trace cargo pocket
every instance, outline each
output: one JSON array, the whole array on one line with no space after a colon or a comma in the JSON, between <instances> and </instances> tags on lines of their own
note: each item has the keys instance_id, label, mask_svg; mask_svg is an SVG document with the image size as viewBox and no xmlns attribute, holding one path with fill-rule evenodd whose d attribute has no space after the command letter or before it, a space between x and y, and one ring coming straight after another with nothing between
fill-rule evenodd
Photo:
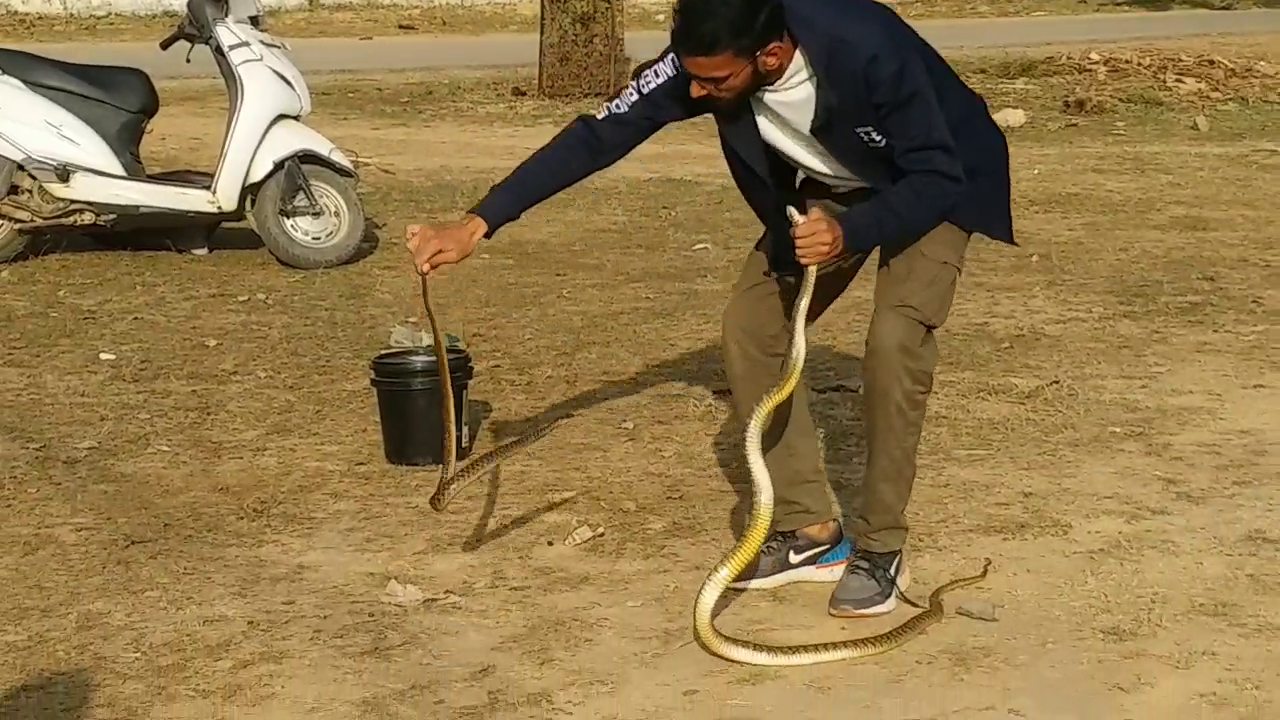
<instances>
[{"instance_id":1,"label":"cargo pocket","mask_svg":"<svg viewBox=\"0 0 1280 720\"><path fill-rule=\"evenodd\" d=\"M937 228L890 260L887 265L880 268L877 279L876 302L878 306L886 304L932 329L942 326L948 317L964 264L965 254L969 240L968 234L948 223Z\"/></svg>"}]
</instances>

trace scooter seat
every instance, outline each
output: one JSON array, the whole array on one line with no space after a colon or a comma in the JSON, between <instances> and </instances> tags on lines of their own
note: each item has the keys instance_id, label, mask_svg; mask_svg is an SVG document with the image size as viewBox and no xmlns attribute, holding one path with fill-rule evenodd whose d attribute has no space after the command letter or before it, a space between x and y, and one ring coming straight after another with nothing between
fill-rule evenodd
<instances>
[{"instance_id":1,"label":"scooter seat","mask_svg":"<svg viewBox=\"0 0 1280 720\"><path fill-rule=\"evenodd\" d=\"M159 97L153 82L145 72L134 68L65 62L17 50L0 49L0 70L26 84L75 95L107 104L131 114L145 116L149 121L159 112Z\"/></svg>"}]
</instances>

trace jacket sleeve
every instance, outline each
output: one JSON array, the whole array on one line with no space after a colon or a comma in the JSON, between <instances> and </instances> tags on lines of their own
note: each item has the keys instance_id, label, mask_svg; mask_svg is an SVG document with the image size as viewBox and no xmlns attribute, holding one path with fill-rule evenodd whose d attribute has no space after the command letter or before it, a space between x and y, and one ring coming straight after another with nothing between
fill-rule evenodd
<instances>
[{"instance_id":1,"label":"jacket sleeve","mask_svg":"<svg viewBox=\"0 0 1280 720\"><path fill-rule=\"evenodd\" d=\"M964 189L965 179L962 163L938 101L921 62L914 54L894 49L889 43L880 43L859 63L864 67L865 88L880 124L880 131L891 145L894 161L902 175L896 182L867 202L853 206L838 217L848 248L868 252L877 246L902 247L915 242L944 221Z\"/></svg>"},{"instance_id":2,"label":"jacket sleeve","mask_svg":"<svg viewBox=\"0 0 1280 720\"><path fill-rule=\"evenodd\" d=\"M501 227L515 220L532 207L593 174L612 165L667 124L692 117L697 114L690 100L684 73L674 52L665 50L655 58L637 67L628 83L602 105L594 115L580 115L567 124L560 132L491 188L486 196L469 210L487 223L489 238Z\"/></svg>"}]
</instances>

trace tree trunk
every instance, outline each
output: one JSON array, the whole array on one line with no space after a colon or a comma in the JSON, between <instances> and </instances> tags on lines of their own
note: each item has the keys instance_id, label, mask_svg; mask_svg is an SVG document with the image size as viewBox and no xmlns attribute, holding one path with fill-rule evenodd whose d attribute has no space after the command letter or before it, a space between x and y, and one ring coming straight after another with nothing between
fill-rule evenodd
<instances>
[{"instance_id":1,"label":"tree trunk","mask_svg":"<svg viewBox=\"0 0 1280 720\"><path fill-rule=\"evenodd\" d=\"M615 93L629 78L625 52L623 0L541 0L539 69L538 92L545 97L572 98L603 97Z\"/></svg>"}]
</instances>

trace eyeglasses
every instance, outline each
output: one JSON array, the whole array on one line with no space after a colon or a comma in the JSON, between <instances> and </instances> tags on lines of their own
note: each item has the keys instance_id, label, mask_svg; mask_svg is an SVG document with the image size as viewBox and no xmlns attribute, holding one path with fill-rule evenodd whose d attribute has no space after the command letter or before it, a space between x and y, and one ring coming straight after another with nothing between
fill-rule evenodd
<instances>
[{"instance_id":1,"label":"eyeglasses","mask_svg":"<svg viewBox=\"0 0 1280 720\"><path fill-rule=\"evenodd\" d=\"M713 81L695 76L690 76L692 81L711 92L718 92L722 90L724 86L730 82L746 69L754 64L763 50L759 50L752 57L731 74L722 78Z\"/></svg>"}]
</instances>

